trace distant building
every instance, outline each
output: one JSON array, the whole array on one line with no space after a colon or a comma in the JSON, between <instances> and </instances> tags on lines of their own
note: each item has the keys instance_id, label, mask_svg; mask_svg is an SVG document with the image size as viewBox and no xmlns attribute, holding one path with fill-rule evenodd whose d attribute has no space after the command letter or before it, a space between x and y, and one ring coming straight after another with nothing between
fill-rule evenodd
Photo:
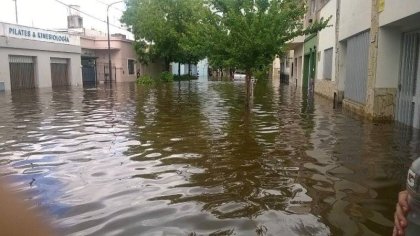
<instances>
[{"instance_id":1,"label":"distant building","mask_svg":"<svg viewBox=\"0 0 420 236\"><path fill-rule=\"evenodd\" d=\"M197 76L197 65L193 64L182 64L174 62L175 63L171 63L172 73L172 74L177 75L183 75L190 74L194 76Z\"/></svg>"},{"instance_id":2,"label":"distant building","mask_svg":"<svg viewBox=\"0 0 420 236\"><path fill-rule=\"evenodd\" d=\"M41 29L12 24L0 23L0 90L13 90L37 88L82 85L81 71L80 67L81 63L81 56L80 37L78 36Z\"/></svg>"},{"instance_id":3,"label":"distant building","mask_svg":"<svg viewBox=\"0 0 420 236\"><path fill-rule=\"evenodd\" d=\"M80 36L81 56L83 83L86 84L104 83L110 81L108 51L108 39L107 34L96 30L83 28L83 20L78 11L70 11L68 18L68 29L61 30L71 34ZM137 55L134 48L134 41L127 39L125 35L121 34L112 34L110 38L110 43L112 67L112 82L131 82L136 80L138 74L143 75L147 74L156 77L163 71L164 67L163 61L158 61L147 65L139 63L137 59ZM69 9L77 9L76 5Z\"/></svg>"},{"instance_id":4,"label":"distant building","mask_svg":"<svg viewBox=\"0 0 420 236\"><path fill-rule=\"evenodd\" d=\"M198 77L201 78L208 78L209 74L209 63L207 58L204 59L199 61L197 65L197 69Z\"/></svg>"}]
</instances>

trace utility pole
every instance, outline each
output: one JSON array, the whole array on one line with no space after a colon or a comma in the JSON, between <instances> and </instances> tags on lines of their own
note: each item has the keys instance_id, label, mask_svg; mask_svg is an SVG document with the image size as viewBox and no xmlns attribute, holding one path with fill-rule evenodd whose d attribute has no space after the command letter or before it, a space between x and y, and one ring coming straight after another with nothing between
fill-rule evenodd
<instances>
[{"instance_id":1,"label":"utility pole","mask_svg":"<svg viewBox=\"0 0 420 236\"><path fill-rule=\"evenodd\" d=\"M109 69L109 81L111 84L112 80L112 65L111 56L110 39L109 22L109 9L112 5L123 2L125 1L118 1L107 5L107 26L108 44L108 49Z\"/></svg>"},{"instance_id":2,"label":"utility pole","mask_svg":"<svg viewBox=\"0 0 420 236\"><path fill-rule=\"evenodd\" d=\"M15 10L16 24L18 24L18 11L17 4L17 0L13 0L15 3Z\"/></svg>"}]
</instances>

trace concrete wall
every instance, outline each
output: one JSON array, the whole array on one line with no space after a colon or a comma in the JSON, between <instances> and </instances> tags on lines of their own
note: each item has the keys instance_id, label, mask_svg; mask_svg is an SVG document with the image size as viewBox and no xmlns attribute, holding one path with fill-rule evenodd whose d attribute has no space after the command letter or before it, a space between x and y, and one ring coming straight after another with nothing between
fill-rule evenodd
<instances>
[{"instance_id":1,"label":"concrete wall","mask_svg":"<svg viewBox=\"0 0 420 236\"><path fill-rule=\"evenodd\" d=\"M132 42L122 41L118 41L119 47L120 49L116 55L115 61L116 60L115 64L117 69L117 82L128 82L135 81L137 77L136 74L138 69L136 63L134 65L134 73L130 75L129 73L128 66L128 60L130 59L136 61L137 61L137 56L133 46Z\"/></svg>"},{"instance_id":2,"label":"concrete wall","mask_svg":"<svg viewBox=\"0 0 420 236\"><path fill-rule=\"evenodd\" d=\"M82 85L80 47L69 45L62 45L55 43L40 42L31 40L8 38L0 36L0 82L5 82L5 90L10 90L10 80L9 59L9 55L18 55L35 57L35 75L36 87L51 87L51 76L50 59L51 57L58 58L64 58L69 60L69 78L72 86L77 86Z\"/></svg>"},{"instance_id":3,"label":"concrete wall","mask_svg":"<svg viewBox=\"0 0 420 236\"><path fill-rule=\"evenodd\" d=\"M418 0L386 0L385 2L385 6L384 11L380 13L379 23L380 27L403 18L420 12L420 1Z\"/></svg>"},{"instance_id":4,"label":"concrete wall","mask_svg":"<svg viewBox=\"0 0 420 236\"><path fill-rule=\"evenodd\" d=\"M95 42L94 38L86 37L81 37L80 39L80 43L82 48L91 49L95 49Z\"/></svg>"},{"instance_id":5,"label":"concrete wall","mask_svg":"<svg viewBox=\"0 0 420 236\"><path fill-rule=\"evenodd\" d=\"M134 49L132 41L123 39L115 38L111 38L110 43L111 53L111 57L113 70L112 72L113 80L117 82L131 82L136 80L137 76L138 69L142 75L141 66L136 62L134 66L134 74L129 75L128 64L129 59L137 61L137 55ZM94 52L94 54L97 58L98 81L104 81L105 77L104 66L108 66L108 45L107 38L102 37L98 38L92 37L81 37L81 47L84 49L88 49Z\"/></svg>"},{"instance_id":6,"label":"concrete wall","mask_svg":"<svg viewBox=\"0 0 420 236\"><path fill-rule=\"evenodd\" d=\"M319 57L317 59L316 79L315 82L315 92L325 97L333 99L336 87L335 82L335 72L336 74L335 66L336 48L335 50L336 36L336 26L335 28L336 20L336 10L337 4L336 0L331 0L319 11L319 17L327 18L332 17L329 22L330 27L324 29L319 32L318 37L318 49L317 47ZM332 72L330 80L325 80L324 75L325 50L333 47L332 64Z\"/></svg>"},{"instance_id":7,"label":"concrete wall","mask_svg":"<svg viewBox=\"0 0 420 236\"><path fill-rule=\"evenodd\" d=\"M340 41L354 35L364 31L370 28L371 20L371 0L342 0L340 10L339 39ZM397 0L395 1L401 1Z\"/></svg>"},{"instance_id":8,"label":"concrete wall","mask_svg":"<svg viewBox=\"0 0 420 236\"><path fill-rule=\"evenodd\" d=\"M345 89L346 69L347 48L347 44L346 41L344 41L339 43L339 47L338 49L339 51L338 55L339 59L338 64L339 64L339 68L336 67L336 74L338 68L338 73L337 90L343 92Z\"/></svg>"},{"instance_id":9,"label":"concrete wall","mask_svg":"<svg viewBox=\"0 0 420 236\"><path fill-rule=\"evenodd\" d=\"M399 76L399 72L401 56L401 41L402 33L398 29L390 28L381 28L379 32L377 63L376 88L397 88L398 84Z\"/></svg>"},{"instance_id":10,"label":"concrete wall","mask_svg":"<svg viewBox=\"0 0 420 236\"><path fill-rule=\"evenodd\" d=\"M279 80L280 76L280 67L281 65L280 60L277 56L273 61L272 66L272 78L274 79Z\"/></svg>"},{"instance_id":11,"label":"concrete wall","mask_svg":"<svg viewBox=\"0 0 420 236\"><path fill-rule=\"evenodd\" d=\"M334 94L336 90L336 85L335 81L325 80L315 80L315 93L316 93L322 96L330 99L334 99Z\"/></svg>"},{"instance_id":12,"label":"concrete wall","mask_svg":"<svg viewBox=\"0 0 420 236\"><path fill-rule=\"evenodd\" d=\"M163 60L159 60L157 61L152 63L146 64L148 65L142 64L138 64L138 65L140 69L141 75L148 75L154 78L157 78L165 69L165 64Z\"/></svg>"},{"instance_id":13,"label":"concrete wall","mask_svg":"<svg viewBox=\"0 0 420 236\"><path fill-rule=\"evenodd\" d=\"M330 23L331 27L326 28L320 31L318 35L318 50L320 57L318 58L317 69L317 74L316 79L321 80L325 78L323 78L324 70L324 50L334 48L333 56L332 61L332 76L331 80L335 80L335 51L336 51L335 46L335 41L336 37L335 37L336 9L337 3L336 5L336 0L331 0L320 10L320 17L323 17L325 19L331 16Z\"/></svg>"}]
</instances>

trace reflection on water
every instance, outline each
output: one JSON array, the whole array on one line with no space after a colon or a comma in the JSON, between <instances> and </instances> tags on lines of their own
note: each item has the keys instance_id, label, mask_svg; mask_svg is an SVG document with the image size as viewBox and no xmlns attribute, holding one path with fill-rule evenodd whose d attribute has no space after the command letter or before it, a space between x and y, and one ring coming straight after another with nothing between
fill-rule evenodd
<instances>
[{"instance_id":1,"label":"reflection on water","mask_svg":"<svg viewBox=\"0 0 420 236\"><path fill-rule=\"evenodd\" d=\"M130 84L86 89L48 90L0 94L0 176L10 181L14 187L27 194L33 203L47 210L62 234L85 235L165 235L356 235L390 235L397 192L403 187L407 167L418 151L418 133L410 129L389 124L374 124L358 120L333 109L331 102L320 98L308 99L292 87L264 84L256 85L251 108L245 110L244 83L195 81L145 88Z\"/></svg>"}]
</instances>

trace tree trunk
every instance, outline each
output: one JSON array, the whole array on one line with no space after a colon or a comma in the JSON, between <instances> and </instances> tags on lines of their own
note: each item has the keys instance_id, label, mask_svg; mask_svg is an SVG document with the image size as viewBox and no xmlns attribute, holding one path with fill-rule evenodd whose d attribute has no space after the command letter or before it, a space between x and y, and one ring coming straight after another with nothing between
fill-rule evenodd
<instances>
[{"instance_id":1,"label":"tree trunk","mask_svg":"<svg viewBox=\"0 0 420 236\"><path fill-rule=\"evenodd\" d=\"M234 78L234 69L230 68L229 71L230 69L229 73L230 71L230 79L233 80Z\"/></svg>"},{"instance_id":2,"label":"tree trunk","mask_svg":"<svg viewBox=\"0 0 420 236\"><path fill-rule=\"evenodd\" d=\"M246 70L246 106L249 107L251 95L251 86L252 86L251 82L251 78L252 74L250 70Z\"/></svg>"},{"instance_id":3,"label":"tree trunk","mask_svg":"<svg viewBox=\"0 0 420 236\"><path fill-rule=\"evenodd\" d=\"M181 73L181 65L182 64L178 63L178 74L180 77Z\"/></svg>"},{"instance_id":4,"label":"tree trunk","mask_svg":"<svg viewBox=\"0 0 420 236\"><path fill-rule=\"evenodd\" d=\"M165 59L164 61L165 71L170 72L169 69L170 71L170 64L169 60Z\"/></svg>"},{"instance_id":5,"label":"tree trunk","mask_svg":"<svg viewBox=\"0 0 420 236\"><path fill-rule=\"evenodd\" d=\"M191 74L191 64L188 64L188 72L190 76Z\"/></svg>"}]
</instances>

